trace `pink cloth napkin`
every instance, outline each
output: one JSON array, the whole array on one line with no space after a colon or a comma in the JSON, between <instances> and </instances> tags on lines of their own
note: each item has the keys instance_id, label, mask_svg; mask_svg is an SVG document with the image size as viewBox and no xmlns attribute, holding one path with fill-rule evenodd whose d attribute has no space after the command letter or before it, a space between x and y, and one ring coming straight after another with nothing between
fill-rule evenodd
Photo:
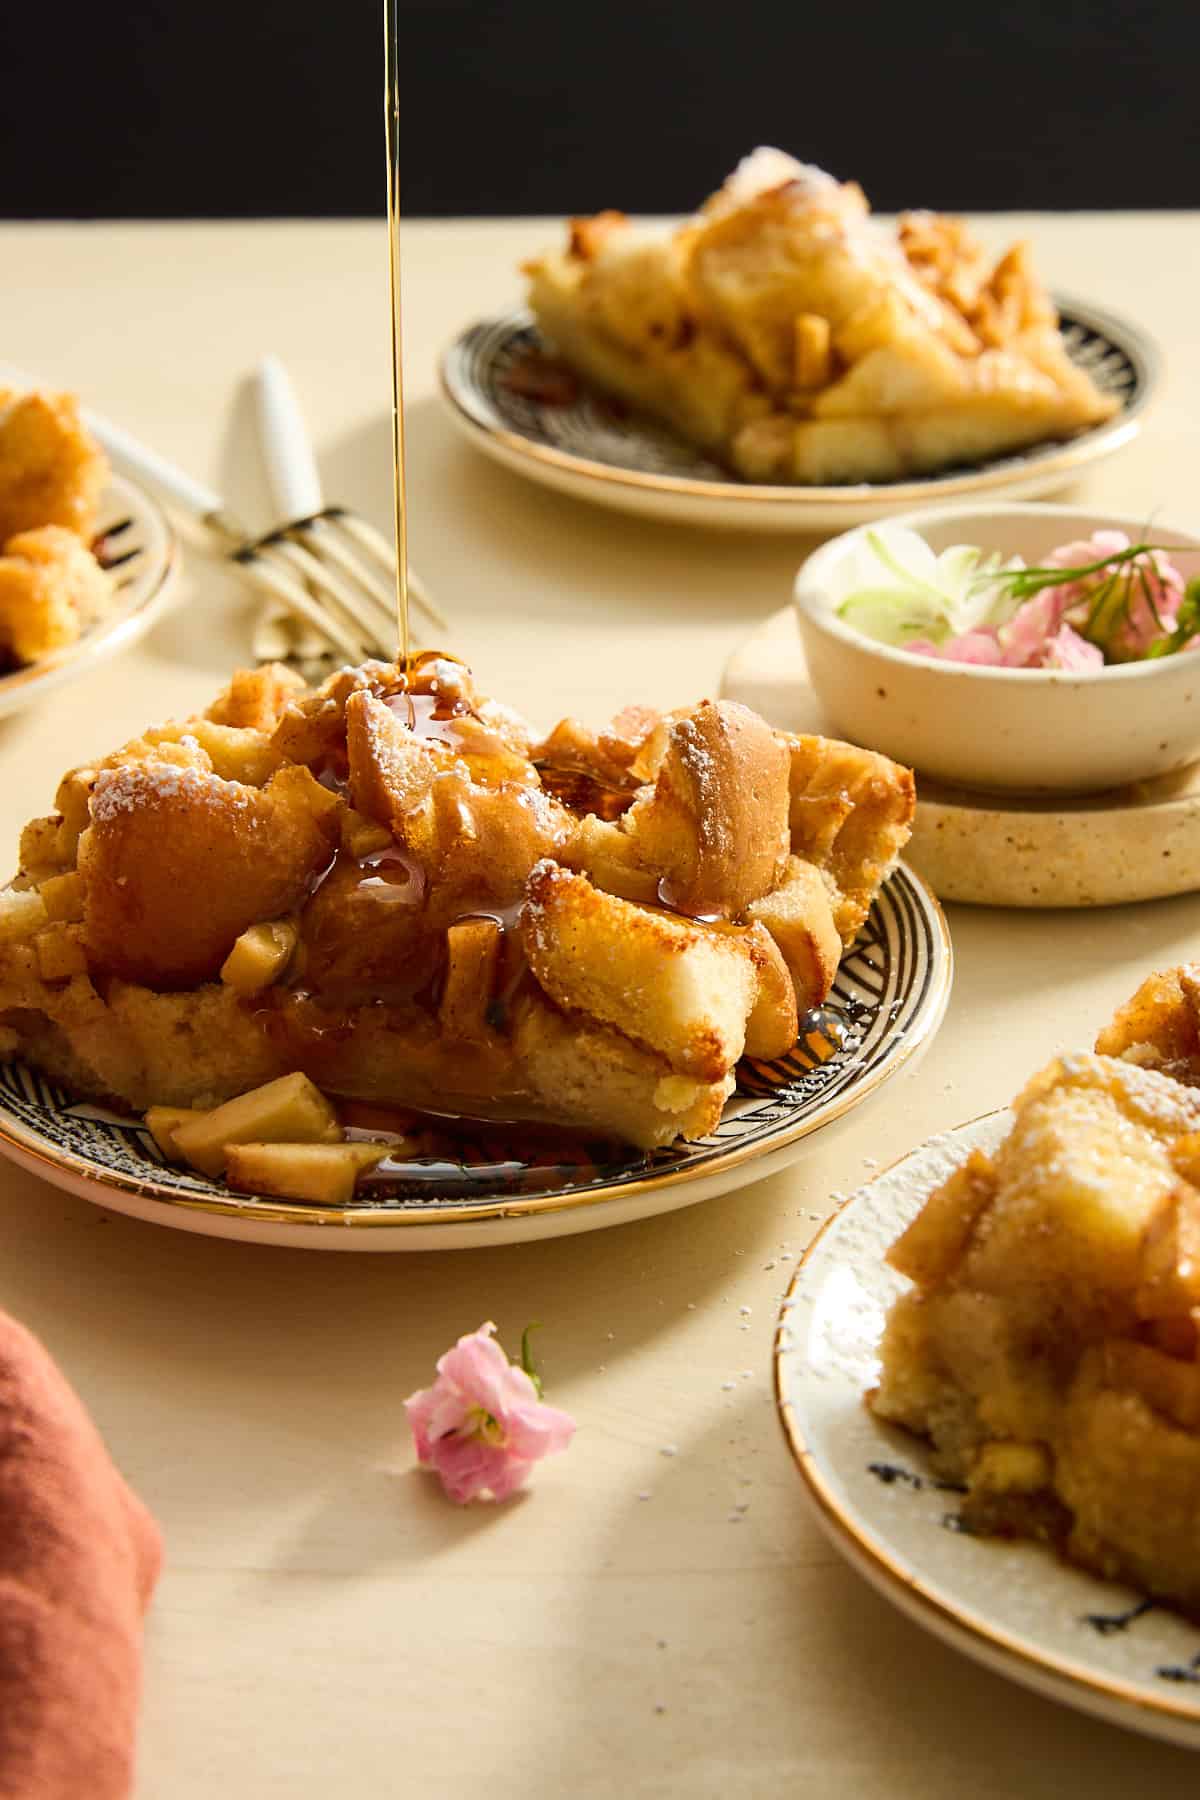
<instances>
[{"instance_id":1,"label":"pink cloth napkin","mask_svg":"<svg viewBox=\"0 0 1200 1800\"><path fill-rule=\"evenodd\" d=\"M0 1795L6 1800L124 1800L132 1787L141 1662L142 1620L161 1565L161 1541L155 1522L118 1473L81 1403L39 1343L12 1319L0 1313Z\"/></svg>"}]
</instances>

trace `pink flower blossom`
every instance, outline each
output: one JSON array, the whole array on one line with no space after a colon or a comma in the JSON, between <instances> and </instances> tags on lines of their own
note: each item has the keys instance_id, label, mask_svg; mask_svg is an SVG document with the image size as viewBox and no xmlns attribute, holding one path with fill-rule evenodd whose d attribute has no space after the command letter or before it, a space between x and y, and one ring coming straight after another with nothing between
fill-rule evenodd
<instances>
[{"instance_id":1,"label":"pink flower blossom","mask_svg":"<svg viewBox=\"0 0 1200 1800\"><path fill-rule=\"evenodd\" d=\"M1101 649L1083 638L1068 624L1063 624L1055 635L1046 642L1040 663L1040 667L1079 671L1090 671L1104 666L1104 657Z\"/></svg>"},{"instance_id":2,"label":"pink flower blossom","mask_svg":"<svg viewBox=\"0 0 1200 1800\"><path fill-rule=\"evenodd\" d=\"M1046 589L1021 605L1007 623L999 629L999 637L1004 649L1004 662L1011 667L1042 667L1045 648L1060 629L1067 603L1064 597L1069 590L1065 585Z\"/></svg>"},{"instance_id":3,"label":"pink flower blossom","mask_svg":"<svg viewBox=\"0 0 1200 1800\"><path fill-rule=\"evenodd\" d=\"M438 1360L436 1382L404 1401L420 1465L435 1469L449 1498L462 1505L476 1498L504 1499L525 1483L536 1460L567 1447L577 1427L569 1414L544 1404L529 1373L510 1362L494 1338L495 1324L490 1321L463 1337Z\"/></svg>"},{"instance_id":4,"label":"pink flower blossom","mask_svg":"<svg viewBox=\"0 0 1200 1800\"><path fill-rule=\"evenodd\" d=\"M1107 637L1106 648L1110 660L1119 661L1142 657L1150 645L1174 627L1185 584L1182 574L1161 551L1146 551L1116 575L1127 602L1127 612ZM1077 567L1092 564L1132 547L1125 532L1097 531L1091 538L1062 546L1050 553L1047 566ZM1090 576L1048 590L1037 598L1055 597L1060 619L1071 613L1075 623L1082 623L1109 575L1102 569Z\"/></svg>"}]
</instances>

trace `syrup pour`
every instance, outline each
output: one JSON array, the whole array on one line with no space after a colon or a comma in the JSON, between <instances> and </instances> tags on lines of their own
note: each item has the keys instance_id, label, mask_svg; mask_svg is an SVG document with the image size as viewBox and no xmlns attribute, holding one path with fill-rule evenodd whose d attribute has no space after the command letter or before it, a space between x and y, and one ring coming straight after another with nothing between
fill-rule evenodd
<instances>
[{"instance_id":1,"label":"syrup pour","mask_svg":"<svg viewBox=\"0 0 1200 1800\"><path fill-rule=\"evenodd\" d=\"M387 202L389 249L389 284L393 388L393 473L396 562L396 593L400 667L407 678L410 660L407 530L405 474L399 225L399 16L399 0L386 0L384 57L385 65L385 130L387 161Z\"/></svg>"}]
</instances>

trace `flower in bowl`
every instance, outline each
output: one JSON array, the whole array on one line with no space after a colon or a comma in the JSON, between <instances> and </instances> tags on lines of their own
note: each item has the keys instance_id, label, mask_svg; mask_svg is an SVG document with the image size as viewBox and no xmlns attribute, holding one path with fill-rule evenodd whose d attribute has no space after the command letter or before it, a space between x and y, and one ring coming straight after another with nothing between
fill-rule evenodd
<instances>
[{"instance_id":1,"label":"flower in bowl","mask_svg":"<svg viewBox=\"0 0 1200 1800\"><path fill-rule=\"evenodd\" d=\"M796 601L810 678L825 711L840 732L916 766L920 773L961 786L1027 791L1096 791L1177 770L1200 758L1200 629L1200 538L1182 530L1065 507L1012 504L932 509L847 533L815 552L797 576Z\"/></svg>"}]
</instances>

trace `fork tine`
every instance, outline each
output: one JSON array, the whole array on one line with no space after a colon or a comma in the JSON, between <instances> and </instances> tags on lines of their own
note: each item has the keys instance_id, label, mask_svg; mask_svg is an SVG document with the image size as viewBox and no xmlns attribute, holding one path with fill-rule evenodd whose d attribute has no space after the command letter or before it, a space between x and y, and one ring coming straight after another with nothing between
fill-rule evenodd
<instances>
[{"instance_id":1,"label":"fork tine","mask_svg":"<svg viewBox=\"0 0 1200 1800\"><path fill-rule=\"evenodd\" d=\"M378 630L393 638L396 634L396 612L394 592L383 585L355 552L352 542L346 541L337 529L328 527L327 522L319 520L293 528L298 541L304 543L319 560L334 567L355 585L378 615Z\"/></svg>"},{"instance_id":2,"label":"fork tine","mask_svg":"<svg viewBox=\"0 0 1200 1800\"><path fill-rule=\"evenodd\" d=\"M337 647L326 633L317 631L307 620L297 616L275 598L264 599L253 633L253 652L257 662L284 661L302 664L318 663L336 656Z\"/></svg>"},{"instance_id":3,"label":"fork tine","mask_svg":"<svg viewBox=\"0 0 1200 1800\"><path fill-rule=\"evenodd\" d=\"M395 555L392 546L383 534L361 517L340 507L331 507L322 515L322 519L340 527L354 539L356 543L372 557L386 575L389 595L394 593L395 573ZM409 589L412 599L425 610L434 623L443 630L450 630L449 621L433 601L427 589L409 566Z\"/></svg>"},{"instance_id":4,"label":"fork tine","mask_svg":"<svg viewBox=\"0 0 1200 1800\"><path fill-rule=\"evenodd\" d=\"M311 549L305 537L274 537L260 547L267 556L275 556L289 564L330 616L336 613L363 637L370 652L389 656L395 653L388 649L385 636L373 615L364 604L361 590L343 578L342 574Z\"/></svg>"},{"instance_id":5,"label":"fork tine","mask_svg":"<svg viewBox=\"0 0 1200 1800\"><path fill-rule=\"evenodd\" d=\"M347 628L331 607L316 602L304 586L279 559L270 558L256 546L236 554L235 559L248 578L285 606L293 614L303 619L324 637L331 639L351 662L359 662L371 653L372 644L356 631Z\"/></svg>"}]
</instances>

